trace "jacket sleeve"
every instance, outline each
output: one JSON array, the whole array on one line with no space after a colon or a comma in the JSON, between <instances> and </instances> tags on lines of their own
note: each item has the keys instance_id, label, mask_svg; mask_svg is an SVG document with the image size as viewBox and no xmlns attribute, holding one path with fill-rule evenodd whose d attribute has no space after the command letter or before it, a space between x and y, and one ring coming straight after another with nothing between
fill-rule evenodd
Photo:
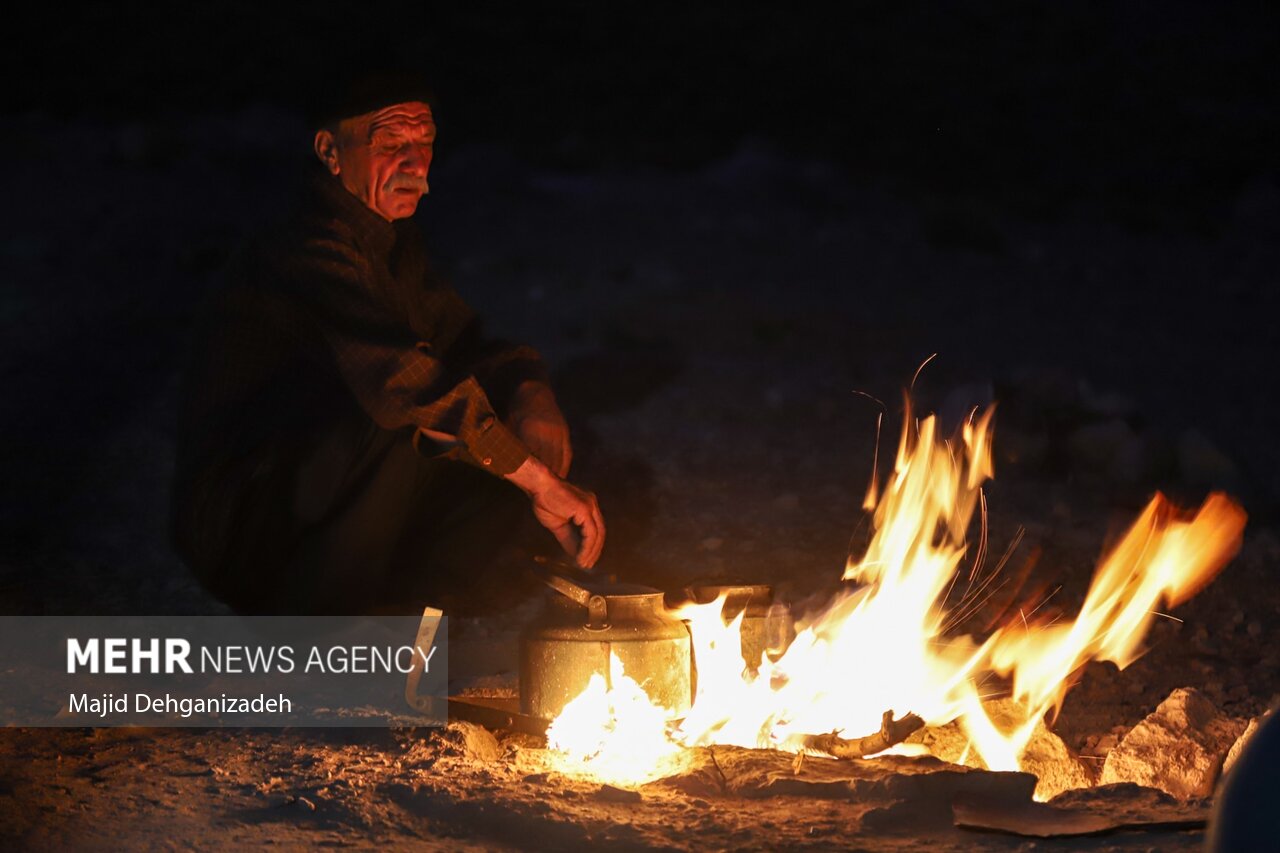
<instances>
[{"instance_id":1,"label":"jacket sleeve","mask_svg":"<svg viewBox=\"0 0 1280 853\"><path fill-rule=\"evenodd\" d=\"M518 345L502 340L485 338L480 319L473 316L459 336L450 346L446 357L449 363L462 365L477 379L500 417L506 417L515 391L522 382L531 380L550 384L549 375L541 356L534 348L526 345Z\"/></svg>"},{"instance_id":2,"label":"jacket sleeve","mask_svg":"<svg viewBox=\"0 0 1280 853\"><path fill-rule=\"evenodd\" d=\"M351 246L334 234L308 240L304 251L289 259L287 280L294 282L298 298L306 305L333 356L338 369L359 404L379 426L391 430L412 426L435 439L443 435L464 446L480 465L497 476L511 473L527 459L529 451L501 422L477 378L470 373L450 369L428 342L418 341L374 287L374 274L367 261Z\"/></svg>"}]
</instances>

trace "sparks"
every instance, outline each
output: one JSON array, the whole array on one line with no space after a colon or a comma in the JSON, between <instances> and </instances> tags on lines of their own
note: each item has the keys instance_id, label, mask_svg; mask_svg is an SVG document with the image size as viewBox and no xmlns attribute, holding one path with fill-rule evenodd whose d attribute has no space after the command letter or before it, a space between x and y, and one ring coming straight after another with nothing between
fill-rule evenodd
<instances>
[{"instance_id":1,"label":"sparks","mask_svg":"<svg viewBox=\"0 0 1280 853\"><path fill-rule=\"evenodd\" d=\"M977 552L986 553L984 482L992 477L993 409L969 416L952 442L941 437L935 416L914 420L908 402L894 466L882 488L873 483L867 494L875 532L864 554L848 562L842 578L851 583L798 625L796 637L784 653L745 667L740 650L741 615L725 622L721 602L683 607L676 615L689 623L698 685L692 707L677 729L669 731L669 715L650 704L641 687L615 671L611 692L599 676L552 725L552 743L565 747L567 730L576 731L580 766L609 781L655 778L657 764L671 759L668 747L726 744L800 751L808 735L838 731L854 735L876 731L887 708L916 714L935 727L959 720L976 760L990 769L1014 770L1035 729L1049 712L1058 710L1076 672L1090 660L1111 661L1122 669L1139 656L1141 643L1158 606L1174 607L1208 583L1239 549L1246 513L1222 494L1212 494L1194 514L1183 515L1158 493L1119 543L1101 562L1076 618L1036 618L1038 609L1013 608L1009 619L984 639L951 633L1007 582L993 582L1010 554L980 580L979 560L975 557L963 598L950 610L946 602L969 546L967 534L977 512L983 520ZM1006 678L1022 718L1001 729L987 713L979 687L994 675ZM655 755L654 761L637 760L636 744Z\"/></svg>"}]
</instances>

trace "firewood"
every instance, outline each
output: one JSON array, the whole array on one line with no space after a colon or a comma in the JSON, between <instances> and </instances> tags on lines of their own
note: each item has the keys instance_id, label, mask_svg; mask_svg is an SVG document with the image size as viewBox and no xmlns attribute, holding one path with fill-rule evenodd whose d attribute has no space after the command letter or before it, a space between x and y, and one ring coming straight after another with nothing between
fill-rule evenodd
<instances>
[{"instance_id":1,"label":"firewood","mask_svg":"<svg viewBox=\"0 0 1280 853\"><path fill-rule=\"evenodd\" d=\"M810 735L805 738L804 745L806 749L824 753L837 758L860 758L880 752L903 741L910 735L924 726L924 722L919 716L910 713L898 720L894 719L893 710L884 712L879 732L864 737L849 739L841 737L838 732L821 735Z\"/></svg>"}]
</instances>

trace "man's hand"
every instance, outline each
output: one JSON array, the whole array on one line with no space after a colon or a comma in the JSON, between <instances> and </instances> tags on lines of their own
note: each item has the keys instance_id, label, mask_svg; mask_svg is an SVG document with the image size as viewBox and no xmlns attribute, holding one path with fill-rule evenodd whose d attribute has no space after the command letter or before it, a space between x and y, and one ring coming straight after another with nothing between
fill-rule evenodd
<instances>
[{"instance_id":1,"label":"man's hand","mask_svg":"<svg viewBox=\"0 0 1280 853\"><path fill-rule=\"evenodd\" d=\"M559 478L567 476L572 459L572 452L567 424L556 402L551 388L544 383L530 380L522 383L515 391L506 421L507 425L530 450L541 461Z\"/></svg>"},{"instance_id":2,"label":"man's hand","mask_svg":"<svg viewBox=\"0 0 1280 853\"><path fill-rule=\"evenodd\" d=\"M588 569L594 566L602 550L605 537L605 525L595 494L577 487L558 477L534 456L530 456L522 465L506 477L529 495L535 516L541 524L553 534L566 553L573 557L578 566Z\"/></svg>"}]
</instances>

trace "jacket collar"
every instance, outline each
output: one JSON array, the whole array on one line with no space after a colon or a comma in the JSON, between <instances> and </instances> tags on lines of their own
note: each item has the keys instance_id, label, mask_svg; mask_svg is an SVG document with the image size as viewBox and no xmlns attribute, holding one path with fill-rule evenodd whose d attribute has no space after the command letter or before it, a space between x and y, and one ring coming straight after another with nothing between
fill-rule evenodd
<instances>
[{"instance_id":1,"label":"jacket collar","mask_svg":"<svg viewBox=\"0 0 1280 853\"><path fill-rule=\"evenodd\" d=\"M384 256L390 253L396 242L397 230L393 224L369 208L358 198L347 190L337 178L325 172L316 174L315 187L322 202L329 211L351 228L358 241L374 252Z\"/></svg>"}]
</instances>

